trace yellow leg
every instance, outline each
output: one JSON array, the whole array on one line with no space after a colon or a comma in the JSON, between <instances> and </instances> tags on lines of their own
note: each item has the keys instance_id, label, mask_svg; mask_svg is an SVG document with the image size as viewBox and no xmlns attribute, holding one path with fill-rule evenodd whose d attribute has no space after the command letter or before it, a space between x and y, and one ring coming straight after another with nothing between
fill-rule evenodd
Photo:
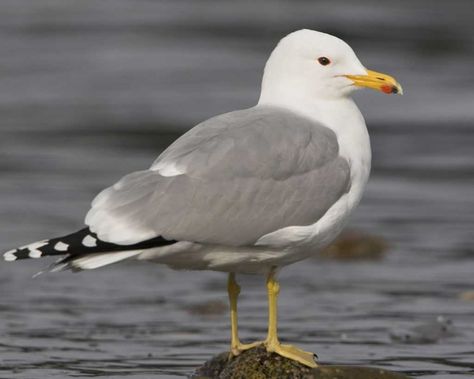
<instances>
[{"instance_id":1,"label":"yellow leg","mask_svg":"<svg viewBox=\"0 0 474 379\"><path fill-rule=\"evenodd\" d=\"M240 293L240 287L236 281L234 273L229 273L228 280L228 292L230 305L231 323L231 356L238 356L241 352L257 346L262 344L262 342L257 342L249 344L242 344L239 339L238 332L238 322L237 303L238 297Z\"/></svg>"},{"instance_id":2,"label":"yellow leg","mask_svg":"<svg viewBox=\"0 0 474 379\"><path fill-rule=\"evenodd\" d=\"M275 277L275 272L271 271L267 279L268 302L269 310L268 333L265 344L267 351L276 353L287 358L297 361L309 367L318 367L314 359L314 354L309 352L304 351L290 345L284 345L280 344L277 333L277 300L279 292L279 285Z\"/></svg>"}]
</instances>

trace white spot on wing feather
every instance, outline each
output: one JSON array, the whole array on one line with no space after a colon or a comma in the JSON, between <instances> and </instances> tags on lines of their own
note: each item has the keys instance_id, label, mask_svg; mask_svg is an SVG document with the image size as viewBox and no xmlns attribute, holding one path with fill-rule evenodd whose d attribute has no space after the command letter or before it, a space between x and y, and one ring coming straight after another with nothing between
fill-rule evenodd
<instances>
[{"instance_id":1,"label":"white spot on wing feather","mask_svg":"<svg viewBox=\"0 0 474 379\"><path fill-rule=\"evenodd\" d=\"M63 242L60 241L55 244L54 249L58 251L67 251L69 247L69 245Z\"/></svg>"},{"instance_id":2,"label":"white spot on wing feather","mask_svg":"<svg viewBox=\"0 0 474 379\"><path fill-rule=\"evenodd\" d=\"M87 247L93 247L97 246L97 239L90 235L88 235L82 240L82 244Z\"/></svg>"},{"instance_id":3,"label":"white spot on wing feather","mask_svg":"<svg viewBox=\"0 0 474 379\"><path fill-rule=\"evenodd\" d=\"M14 253L18 250L14 249L12 250L10 250L4 253L3 256L5 261L14 261L18 258L17 257Z\"/></svg>"},{"instance_id":4,"label":"white spot on wing feather","mask_svg":"<svg viewBox=\"0 0 474 379\"><path fill-rule=\"evenodd\" d=\"M31 250L28 254L29 257L32 258L40 258L42 256L42 252L39 250Z\"/></svg>"},{"instance_id":5,"label":"white spot on wing feather","mask_svg":"<svg viewBox=\"0 0 474 379\"><path fill-rule=\"evenodd\" d=\"M42 252L39 249L44 246L48 244L50 242L47 240L42 240L44 241L40 241L32 243L23 247L30 250L28 254L29 257L32 258L39 258L42 256Z\"/></svg>"}]
</instances>

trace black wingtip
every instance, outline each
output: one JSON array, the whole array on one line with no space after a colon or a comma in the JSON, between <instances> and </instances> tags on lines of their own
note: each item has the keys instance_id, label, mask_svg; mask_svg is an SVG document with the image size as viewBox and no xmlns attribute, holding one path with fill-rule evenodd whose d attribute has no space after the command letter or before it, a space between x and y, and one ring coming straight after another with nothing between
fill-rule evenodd
<instances>
[{"instance_id":1,"label":"black wingtip","mask_svg":"<svg viewBox=\"0 0 474 379\"><path fill-rule=\"evenodd\" d=\"M120 245L100 240L95 233L92 233L89 228L84 228L76 232L57 238L35 242L17 249L11 250L3 254L4 260L8 262L32 258L36 259L49 256L67 256L58 263L66 263L78 257L90 254L110 252L119 252L129 250L140 250L173 244L177 242L173 240L167 240L160 236L131 245Z\"/></svg>"}]
</instances>

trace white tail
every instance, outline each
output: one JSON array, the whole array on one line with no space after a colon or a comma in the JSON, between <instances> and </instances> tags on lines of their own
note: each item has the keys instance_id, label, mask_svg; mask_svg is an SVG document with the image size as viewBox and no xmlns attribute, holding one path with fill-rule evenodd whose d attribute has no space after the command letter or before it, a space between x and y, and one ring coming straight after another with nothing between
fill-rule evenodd
<instances>
[{"instance_id":1,"label":"white tail","mask_svg":"<svg viewBox=\"0 0 474 379\"><path fill-rule=\"evenodd\" d=\"M90 270L99 268L108 265L139 255L143 250L133 250L131 251L100 253L91 254L80 256L69 261L66 266L73 269L86 270ZM67 267L61 267L61 264L59 264L55 270L53 267L53 272Z\"/></svg>"}]
</instances>

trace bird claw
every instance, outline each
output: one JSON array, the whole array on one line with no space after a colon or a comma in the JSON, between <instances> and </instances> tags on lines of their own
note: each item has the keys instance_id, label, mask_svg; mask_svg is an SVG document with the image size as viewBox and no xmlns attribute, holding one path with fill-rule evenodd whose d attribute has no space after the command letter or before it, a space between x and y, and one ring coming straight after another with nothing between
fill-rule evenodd
<instances>
[{"instance_id":1,"label":"bird claw","mask_svg":"<svg viewBox=\"0 0 474 379\"><path fill-rule=\"evenodd\" d=\"M279 355L298 362L302 364L311 368L314 368L318 366L316 362L317 355L311 352L307 352L291 345L285 345L278 343L272 344L266 344L267 351L275 353Z\"/></svg>"}]
</instances>

